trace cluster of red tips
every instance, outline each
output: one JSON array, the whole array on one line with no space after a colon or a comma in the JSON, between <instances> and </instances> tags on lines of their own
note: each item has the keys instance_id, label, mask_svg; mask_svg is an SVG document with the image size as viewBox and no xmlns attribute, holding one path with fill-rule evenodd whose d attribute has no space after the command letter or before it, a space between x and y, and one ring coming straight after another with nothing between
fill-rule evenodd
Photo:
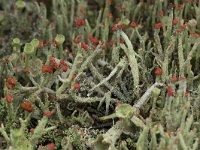
<instances>
[{"instance_id":1,"label":"cluster of red tips","mask_svg":"<svg viewBox=\"0 0 200 150\"><path fill-rule=\"evenodd\" d=\"M116 31L117 30L116 25L113 25L112 30L112 31Z\"/></svg>"},{"instance_id":2,"label":"cluster of red tips","mask_svg":"<svg viewBox=\"0 0 200 150\"><path fill-rule=\"evenodd\" d=\"M51 63L54 67L58 68L58 64L56 62L54 57L52 56L50 56L49 59Z\"/></svg>"},{"instance_id":3,"label":"cluster of red tips","mask_svg":"<svg viewBox=\"0 0 200 150\"><path fill-rule=\"evenodd\" d=\"M42 67L42 72L45 73L52 73L53 71L53 67L52 66L44 65Z\"/></svg>"},{"instance_id":4,"label":"cluster of red tips","mask_svg":"<svg viewBox=\"0 0 200 150\"><path fill-rule=\"evenodd\" d=\"M49 58L52 66L56 69L59 69L60 66L56 63L55 58L52 56L49 57Z\"/></svg>"},{"instance_id":5,"label":"cluster of red tips","mask_svg":"<svg viewBox=\"0 0 200 150\"><path fill-rule=\"evenodd\" d=\"M16 80L12 77L8 77L6 81L6 86L9 90L13 90L11 89L15 88L16 84Z\"/></svg>"},{"instance_id":6,"label":"cluster of red tips","mask_svg":"<svg viewBox=\"0 0 200 150\"><path fill-rule=\"evenodd\" d=\"M62 68L63 72L67 72L68 68L65 62L63 62L65 61L61 59L60 62L60 66L62 66Z\"/></svg>"},{"instance_id":7,"label":"cluster of red tips","mask_svg":"<svg viewBox=\"0 0 200 150\"><path fill-rule=\"evenodd\" d=\"M21 108L29 112L31 112L35 109L34 108L31 102L30 102L26 100L27 101L22 102L20 106Z\"/></svg>"},{"instance_id":8,"label":"cluster of red tips","mask_svg":"<svg viewBox=\"0 0 200 150\"><path fill-rule=\"evenodd\" d=\"M112 31L117 31L117 29L119 29L123 30L125 27L125 25L121 24L114 24L112 28Z\"/></svg>"},{"instance_id":9,"label":"cluster of red tips","mask_svg":"<svg viewBox=\"0 0 200 150\"><path fill-rule=\"evenodd\" d=\"M82 42L81 45L82 49L83 48L86 52L88 48L88 44L86 42Z\"/></svg>"},{"instance_id":10,"label":"cluster of red tips","mask_svg":"<svg viewBox=\"0 0 200 150\"><path fill-rule=\"evenodd\" d=\"M61 66L64 73L65 72L69 69L68 68L65 62L63 61L65 60L60 60L60 64L57 64L53 56L50 56L49 59L51 63L51 65L43 65L42 68L42 72L45 73L53 73L54 68L57 69L59 69Z\"/></svg>"},{"instance_id":11,"label":"cluster of red tips","mask_svg":"<svg viewBox=\"0 0 200 150\"><path fill-rule=\"evenodd\" d=\"M85 25L85 19L77 19L76 22L75 27L79 27Z\"/></svg>"},{"instance_id":12,"label":"cluster of red tips","mask_svg":"<svg viewBox=\"0 0 200 150\"><path fill-rule=\"evenodd\" d=\"M91 35L89 36L88 37L91 43L92 42L94 44L99 44L99 40L98 40L92 36Z\"/></svg>"},{"instance_id":13,"label":"cluster of red tips","mask_svg":"<svg viewBox=\"0 0 200 150\"><path fill-rule=\"evenodd\" d=\"M117 24L117 28L121 29L122 31L125 27L125 25L121 24Z\"/></svg>"}]
</instances>

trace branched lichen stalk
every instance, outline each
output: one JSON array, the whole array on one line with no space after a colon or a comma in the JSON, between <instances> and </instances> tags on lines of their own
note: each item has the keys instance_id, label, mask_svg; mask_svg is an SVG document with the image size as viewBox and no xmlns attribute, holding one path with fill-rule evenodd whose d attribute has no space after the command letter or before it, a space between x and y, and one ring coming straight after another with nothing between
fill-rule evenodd
<instances>
[{"instance_id":1,"label":"branched lichen stalk","mask_svg":"<svg viewBox=\"0 0 200 150\"><path fill-rule=\"evenodd\" d=\"M109 76L104 79L98 84L91 89L90 92L94 90L96 88L100 86L109 80L118 72L125 67L126 63L124 59L121 59L121 60L112 71L109 75Z\"/></svg>"},{"instance_id":2,"label":"branched lichen stalk","mask_svg":"<svg viewBox=\"0 0 200 150\"><path fill-rule=\"evenodd\" d=\"M69 88L69 85L72 79L73 74L75 74L75 73L79 67L83 60L82 55L80 51L79 50L75 58L72 68L68 77L69 78L64 79L62 85L57 89L56 94L58 97L61 95L63 91L65 91L68 86Z\"/></svg>"},{"instance_id":3,"label":"branched lichen stalk","mask_svg":"<svg viewBox=\"0 0 200 150\"><path fill-rule=\"evenodd\" d=\"M96 78L101 81L104 80L103 75L102 76L96 68L95 68L93 64L89 64L89 68L94 78ZM122 100L126 100L126 98L123 93L118 89L120 88L114 88L113 92L116 96ZM113 89L113 87L109 82L105 82L104 84L109 90ZM96 90L98 88L97 86Z\"/></svg>"},{"instance_id":4,"label":"branched lichen stalk","mask_svg":"<svg viewBox=\"0 0 200 150\"><path fill-rule=\"evenodd\" d=\"M162 87L164 85L161 83L154 83L143 95L134 105L134 107L139 108L147 102L151 95L154 88L158 87Z\"/></svg>"}]
</instances>

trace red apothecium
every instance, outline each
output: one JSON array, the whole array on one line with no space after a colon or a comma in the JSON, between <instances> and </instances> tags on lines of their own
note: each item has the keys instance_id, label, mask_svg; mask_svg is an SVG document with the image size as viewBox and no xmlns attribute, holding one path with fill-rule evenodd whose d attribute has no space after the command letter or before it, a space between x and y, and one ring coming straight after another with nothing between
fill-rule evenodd
<instances>
[{"instance_id":1,"label":"red apothecium","mask_svg":"<svg viewBox=\"0 0 200 150\"><path fill-rule=\"evenodd\" d=\"M130 24L130 27L134 28L138 26L137 25L133 20Z\"/></svg>"},{"instance_id":2,"label":"red apothecium","mask_svg":"<svg viewBox=\"0 0 200 150\"><path fill-rule=\"evenodd\" d=\"M44 116L49 117L52 115L51 111L45 111L44 114Z\"/></svg>"},{"instance_id":3,"label":"red apothecium","mask_svg":"<svg viewBox=\"0 0 200 150\"><path fill-rule=\"evenodd\" d=\"M31 112L35 109L34 108L31 102L30 102L26 100L27 101L23 101L20 106L21 108L29 112Z\"/></svg>"},{"instance_id":4,"label":"red apothecium","mask_svg":"<svg viewBox=\"0 0 200 150\"><path fill-rule=\"evenodd\" d=\"M162 68L156 68L154 72L156 75L161 75L162 73Z\"/></svg>"},{"instance_id":5,"label":"red apothecium","mask_svg":"<svg viewBox=\"0 0 200 150\"><path fill-rule=\"evenodd\" d=\"M155 29L159 29L164 25L161 23L156 23L154 26Z\"/></svg>"},{"instance_id":6,"label":"red apothecium","mask_svg":"<svg viewBox=\"0 0 200 150\"><path fill-rule=\"evenodd\" d=\"M6 98L5 96L7 102L10 103L12 102L12 98L10 94L6 94Z\"/></svg>"},{"instance_id":7,"label":"red apothecium","mask_svg":"<svg viewBox=\"0 0 200 150\"><path fill-rule=\"evenodd\" d=\"M74 83L74 88L76 89L80 89L81 85L80 87L80 84L76 83L75 85Z\"/></svg>"}]
</instances>

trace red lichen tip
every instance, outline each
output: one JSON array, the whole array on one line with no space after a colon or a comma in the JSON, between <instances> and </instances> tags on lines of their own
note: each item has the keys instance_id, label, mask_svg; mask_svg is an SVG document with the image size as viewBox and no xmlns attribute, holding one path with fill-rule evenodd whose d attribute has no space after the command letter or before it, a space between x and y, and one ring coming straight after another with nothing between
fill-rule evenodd
<instances>
[{"instance_id":1,"label":"red lichen tip","mask_svg":"<svg viewBox=\"0 0 200 150\"><path fill-rule=\"evenodd\" d=\"M76 26L77 27L85 25L85 19L77 19L75 27Z\"/></svg>"},{"instance_id":2,"label":"red lichen tip","mask_svg":"<svg viewBox=\"0 0 200 150\"><path fill-rule=\"evenodd\" d=\"M61 59L60 60L60 65L65 65L65 61Z\"/></svg>"},{"instance_id":3,"label":"red lichen tip","mask_svg":"<svg viewBox=\"0 0 200 150\"><path fill-rule=\"evenodd\" d=\"M8 77L6 81L6 86L9 90L13 90L11 89L15 88L16 84L16 80L12 77Z\"/></svg>"},{"instance_id":4,"label":"red lichen tip","mask_svg":"<svg viewBox=\"0 0 200 150\"><path fill-rule=\"evenodd\" d=\"M167 91L167 95L169 96L173 96L174 94L172 87L169 85Z\"/></svg>"},{"instance_id":5,"label":"red lichen tip","mask_svg":"<svg viewBox=\"0 0 200 150\"><path fill-rule=\"evenodd\" d=\"M53 56L49 56L49 60L52 62L55 61L54 57Z\"/></svg>"},{"instance_id":6,"label":"red lichen tip","mask_svg":"<svg viewBox=\"0 0 200 150\"><path fill-rule=\"evenodd\" d=\"M67 72L68 69L66 65L65 64L62 68L63 72Z\"/></svg>"},{"instance_id":7,"label":"red lichen tip","mask_svg":"<svg viewBox=\"0 0 200 150\"><path fill-rule=\"evenodd\" d=\"M189 0L185 0L185 3L189 3L191 1Z\"/></svg>"},{"instance_id":8,"label":"red lichen tip","mask_svg":"<svg viewBox=\"0 0 200 150\"><path fill-rule=\"evenodd\" d=\"M162 17L164 14L162 10L160 10L159 15Z\"/></svg>"},{"instance_id":9,"label":"red lichen tip","mask_svg":"<svg viewBox=\"0 0 200 150\"><path fill-rule=\"evenodd\" d=\"M161 23L157 23L154 25L154 29L159 29L164 25Z\"/></svg>"},{"instance_id":10,"label":"red lichen tip","mask_svg":"<svg viewBox=\"0 0 200 150\"><path fill-rule=\"evenodd\" d=\"M133 20L130 24L130 27L134 28L138 26L137 25Z\"/></svg>"},{"instance_id":11,"label":"red lichen tip","mask_svg":"<svg viewBox=\"0 0 200 150\"><path fill-rule=\"evenodd\" d=\"M53 150L55 149L55 144L54 143L50 143L46 145L48 149Z\"/></svg>"},{"instance_id":12,"label":"red lichen tip","mask_svg":"<svg viewBox=\"0 0 200 150\"><path fill-rule=\"evenodd\" d=\"M43 65L41 71L42 69L42 73L46 73L49 72L49 66L47 65Z\"/></svg>"},{"instance_id":13,"label":"red lichen tip","mask_svg":"<svg viewBox=\"0 0 200 150\"><path fill-rule=\"evenodd\" d=\"M82 42L81 45L81 47L85 50L89 49L88 48L88 46L86 42Z\"/></svg>"},{"instance_id":14,"label":"red lichen tip","mask_svg":"<svg viewBox=\"0 0 200 150\"><path fill-rule=\"evenodd\" d=\"M172 80L174 83L177 82L177 78L178 77L174 76L173 75Z\"/></svg>"},{"instance_id":15,"label":"red lichen tip","mask_svg":"<svg viewBox=\"0 0 200 150\"><path fill-rule=\"evenodd\" d=\"M34 128L30 128L29 132L32 133L34 133Z\"/></svg>"},{"instance_id":16,"label":"red lichen tip","mask_svg":"<svg viewBox=\"0 0 200 150\"><path fill-rule=\"evenodd\" d=\"M24 69L25 74L26 73L30 73L30 69L27 67L25 68Z\"/></svg>"},{"instance_id":17,"label":"red lichen tip","mask_svg":"<svg viewBox=\"0 0 200 150\"><path fill-rule=\"evenodd\" d=\"M74 88L76 89L80 89L81 85L80 87L80 84L76 83L75 85L74 83Z\"/></svg>"},{"instance_id":18,"label":"red lichen tip","mask_svg":"<svg viewBox=\"0 0 200 150\"><path fill-rule=\"evenodd\" d=\"M21 108L29 112L31 112L35 109L34 108L31 102L30 102L26 100L27 101L23 101L20 106Z\"/></svg>"},{"instance_id":19,"label":"red lichen tip","mask_svg":"<svg viewBox=\"0 0 200 150\"><path fill-rule=\"evenodd\" d=\"M162 68L156 68L154 72L156 75L161 75L162 73Z\"/></svg>"},{"instance_id":20,"label":"red lichen tip","mask_svg":"<svg viewBox=\"0 0 200 150\"><path fill-rule=\"evenodd\" d=\"M180 4L178 7L178 10L182 10L184 6L182 5L184 4Z\"/></svg>"},{"instance_id":21,"label":"red lichen tip","mask_svg":"<svg viewBox=\"0 0 200 150\"><path fill-rule=\"evenodd\" d=\"M76 78L76 74L73 74L72 76L72 80L74 80Z\"/></svg>"},{"instance_id":22,"label":"red lichen tip","mask_svg":"<svg viewBox=\"0 0 200 150\"><path fill-rule=\"evenodd\" d=\"M185 24L181 25L181 29L183 29L183 30L187 28L187 26L188 25Z\"/></svg>"},{"instance_id":23,"label":"red lichen tip","mask_svg":"<svg viewBox=\"0 0 200 150\"><path fill-rule=\"evenodd\" d=\"M113 0L108 0L108 3L111 4L112 4Z\"/></svg>"},{"instance_id":24,"label":"red lichen tip","mask_svg":"<svg viewBox=\"0 0 200 150\"><path fill-rule=\"evenodd\" d=\"M178 21L178 19L176 18L174 19L173 19L172 23L175 25L177 25Z\"/></svg>"},{"instance_id":25,"label":"red lichen tip","mask_svg":"<svg viewBox=\"0 0 200 150\"><path fill-rule=\"evenodd\" d=\"M7 103L11 103L12 102L12 98L10 94L6 94L6 97L5 98Z\"/></svg>"},{"instance_id":26,"label":"red lichen tip","mask_svg":"<svg viewBox=\"0 0 200 150\"><path fill-rule=\"evenodd\" d=\"M112 47L114 43L113 41L110 41L109 44L110 47Z\"/></svg>"},{"instance_id":27,"label":"red lichen tip","mask_svg":"<svg viewBox=\"0 0 200 150\"><path fill-rule=\"evenodd\" d=\"M52 115L51 111L45 111L44 114L44 116L49 117Z\"/></svg>"}]
</instances>

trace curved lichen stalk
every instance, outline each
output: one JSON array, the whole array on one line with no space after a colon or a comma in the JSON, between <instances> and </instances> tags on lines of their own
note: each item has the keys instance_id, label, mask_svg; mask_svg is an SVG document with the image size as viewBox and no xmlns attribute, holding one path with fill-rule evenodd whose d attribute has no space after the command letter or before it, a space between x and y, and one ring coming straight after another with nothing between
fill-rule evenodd
<instances>
[{"instance_id":1,"label":"curved lichen stalk","mask_svg":"<svg viewBox=\"0 0 200 150\"><path fill-rule=\"evenodd\" d=\"M139 69L136 57L135 57L136 55L134 49L133 51L133 47L131 43L131 42L126 34L122 31L121 30L121 35L125 41L125 42L127 46L127 48L125 45L121 44L122 49L123 49L126 54L128 58L129 64L131 68L132 75L134 80L134 89L135 93L138 93L139 91Z\"/></svg>"},{"instance_id":2,"label":"curved lichen stalk","mask_svg":"<svg viewBox=\"0 0 200 150\"><path fill-rule=\"evenodd\" d=\"M121 71L119 70L123 70L126 64L126 61L123 59L121 59L121 60L117 65L112 71L109 75L109 76L104 79L98 84L91 89L90 92L94 90L96 88L100 86L109 80L116 74L118 74L116 73Z\"/></svg>"},{"instance_id":3,"label":"curved lichen stalk","mask_svg":"<svg viewBox=\"0 0 200 150\"><path fill-rule=\"evenodd\" d=\"M69 88L69 85L72 79L73 73L74 75L76 71L77 71L81 64L83 60L83 57L81 51L78 51L78 52L75 58L72 68L68 77L61 82L63 82L61 86L57 89L56 94L59 98L64 90L65 91L68 86Z\"/></svg>"}]
</instances>

